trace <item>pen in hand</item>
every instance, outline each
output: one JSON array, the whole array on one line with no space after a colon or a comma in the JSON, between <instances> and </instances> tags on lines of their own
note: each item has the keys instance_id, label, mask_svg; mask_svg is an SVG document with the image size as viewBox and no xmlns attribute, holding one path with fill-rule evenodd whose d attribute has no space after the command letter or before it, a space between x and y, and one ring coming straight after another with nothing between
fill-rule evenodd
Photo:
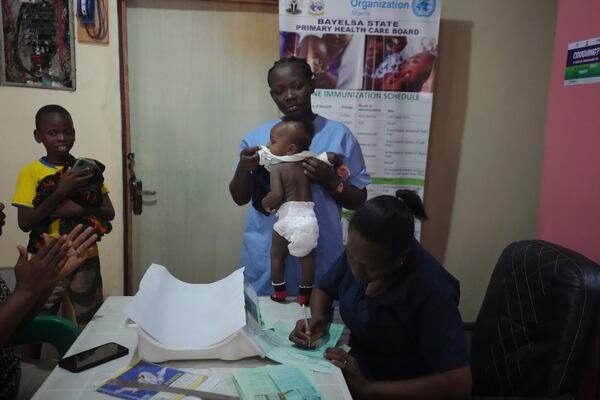
<instances>
[{"instance_id":1,"label":"pen in hand","mask_svg":"<svg viewBox=\"0 0 600 400\"><path fill-rule=\"evenodd\" d=\"M306 306L303 303L301 306L304 312L304 319L305 329L305 333L310 336L310 331L308 322ZM306 341L306 346L309 347L311 346L311 342L309 337Z\"/></svg>"}]
</instances>

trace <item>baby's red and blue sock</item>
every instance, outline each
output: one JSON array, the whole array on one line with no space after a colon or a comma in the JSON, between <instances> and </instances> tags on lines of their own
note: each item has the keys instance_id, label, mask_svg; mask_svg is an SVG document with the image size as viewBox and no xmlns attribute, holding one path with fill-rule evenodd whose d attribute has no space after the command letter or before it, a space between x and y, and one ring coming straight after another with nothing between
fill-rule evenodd
<instances>
[{"instance_id":1,"label":"baby's red and blue sock","mask_svg":"<svg viewBox=\"0 0 600 400\"><path fill-rule=\"evenodd\" d=\"M308 306L310 301L310 298L313 286L311 285L307 286L299 285L299 295L297 299L298 303L302 305Z\"/></svg>"},{"instance_id":2,"label":"baby's red and blue sock","mask_svg":"<svg viewBox=\"0 0 600 400\"><path fill-rule=\"evenodd\" d=\"M286 288L286 281L279 283L272 282L273 290L275 291L271 294L271 298L273 301L280 302L285 302L286 298L288 294Z\"/></svg>"}]
</instances>

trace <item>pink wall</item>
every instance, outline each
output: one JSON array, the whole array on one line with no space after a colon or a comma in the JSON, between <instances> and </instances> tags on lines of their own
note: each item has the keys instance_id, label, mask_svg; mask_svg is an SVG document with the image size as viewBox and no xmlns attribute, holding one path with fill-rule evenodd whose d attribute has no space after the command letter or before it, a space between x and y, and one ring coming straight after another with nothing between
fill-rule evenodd
<instances>
[{"instance_id":1,"label":"pink wall","mask_svg":"<svg viewBox=\"0 0 600 400\"><path fill-rule=\"evenodd\" d=\"M568 43L600 36L600 0L559 0L552 73L548 100L542 185L539 215L538 235L540 239L547 240L577 251L600 263L600 83L570 86L564 86L563 81Z\"/></svg>"}]
</instances>

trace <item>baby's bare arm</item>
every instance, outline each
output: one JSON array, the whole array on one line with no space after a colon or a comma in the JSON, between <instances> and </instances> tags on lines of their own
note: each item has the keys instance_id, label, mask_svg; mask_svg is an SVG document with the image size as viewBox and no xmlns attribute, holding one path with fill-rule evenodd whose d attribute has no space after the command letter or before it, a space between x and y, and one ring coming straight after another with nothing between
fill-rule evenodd
<instances>
[{"instance_id":1,"label":"baby's bare arm","mask_svg":"<svg viewBox=\"0 0 600 400\"><path fill-rule=\"evenodd\" d=\"M270 176L270 192L263 198L262 203L263 208L268 212L272 212L276 210L282 203L285 197L285 193L282 179L281 168L278 168L279 165L275 165L271 167Z\"/></svg>"}]
</instances>

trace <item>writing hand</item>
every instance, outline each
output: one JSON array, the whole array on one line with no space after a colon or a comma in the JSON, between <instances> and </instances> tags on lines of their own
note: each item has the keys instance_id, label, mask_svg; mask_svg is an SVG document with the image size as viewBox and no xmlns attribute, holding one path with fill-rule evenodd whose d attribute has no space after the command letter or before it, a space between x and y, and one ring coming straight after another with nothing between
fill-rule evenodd
<instances>
[{"instance_id":1,"label":"writing hand","mask_svg":"<svg viewBox=\"0 0 600 400\"><path fill-rule=\"evenodd\" d=\"M326 321L321 319L312 318L308 320L308 329L307 331L304 319L298 320L294 329L289 336L289 340L293 342L297 346L302 348L313 349L319 346L318 345L317 340L325 335L327 325Z\"/></svg>"}]
</instances>

